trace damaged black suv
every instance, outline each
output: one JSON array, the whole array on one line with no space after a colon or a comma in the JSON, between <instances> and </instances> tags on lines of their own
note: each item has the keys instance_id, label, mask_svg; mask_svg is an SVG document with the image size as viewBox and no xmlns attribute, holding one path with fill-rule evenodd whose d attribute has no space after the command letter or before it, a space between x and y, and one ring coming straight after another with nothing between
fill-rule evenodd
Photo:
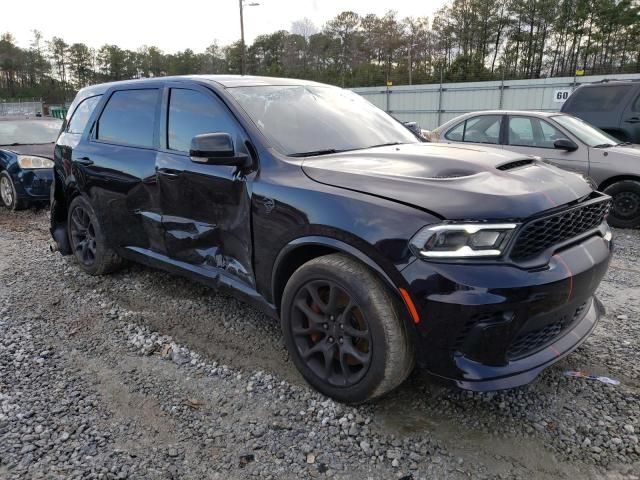
<instances>
[{"instance_id":1,"label":"damaged black suv","mask_svg":"<svg viewBox=\"0 0 640 480\"><path fill-rule=\"evenodd\" d=\"M602 308L593 295L608 266L612 245L606 220L610 198L592 190L582 177L521 155L490 149L424 143L404 126L351 91L306 81L238 76L188 76L129 81L92 86L78 92L56 145L51 230L60 252L75 255L79 267L93 276L111 272L129 260L181 274L236 294L281 321L284 337L294 363L308 382L322 392L341 401L358 403L380 396L401 384L417 363L437 378L466 390L492 390L513 387L532 381L542 370L580 345L595 327Z\"/></svg>"}]
</instances>

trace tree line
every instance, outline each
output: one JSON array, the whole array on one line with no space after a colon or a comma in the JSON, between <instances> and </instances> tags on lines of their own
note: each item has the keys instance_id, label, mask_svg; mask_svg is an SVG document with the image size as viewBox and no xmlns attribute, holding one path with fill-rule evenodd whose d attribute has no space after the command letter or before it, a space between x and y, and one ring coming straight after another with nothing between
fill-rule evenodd
<instances>
[{"instance_id":1,"label":"tree line","mask_svg":"<svg viewBox=\"0 0 640 480\"><path fill-rule=\"evenodd\" d=\"M247 74L304 78L347 87L383 85L389 81L396 85L440 82L571 76L578 70L590 73L640 72L640 0L451 0L430 19L426 17L399 18L393 10L381 16L371 14L362 16L350 11L342 12L319 28L308 19L293 22L290 29L258 36L246 49ZM25 97L41 97L50 102L60 102L72 98L76 90L92 83L137 78L198 73L241 73L242 46L239 41L223 47L214 42L203 52L197 53L190 49L168 54L153 46L143 46L134 51L114 45L92 48L83 43L68 44L60 36L45 40L40 32L34 31L29 48L19 48L10 32L0 36L0 98Z\"/></svg>"}]
</instances>

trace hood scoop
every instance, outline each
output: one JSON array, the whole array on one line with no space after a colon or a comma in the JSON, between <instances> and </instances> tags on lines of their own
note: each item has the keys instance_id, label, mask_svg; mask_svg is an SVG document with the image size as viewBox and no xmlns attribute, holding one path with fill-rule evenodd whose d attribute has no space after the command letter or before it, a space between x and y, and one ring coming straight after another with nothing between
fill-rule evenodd
<instances>
[{"instance_id":1,"label":"hood scoop","mask_svg":"<svg viewBox=\"0 0 640 480\"><path fill-rule=\"evenodd\" d=\"M425 178L438 179L442 179L459 178L468 177L478 173L478 171L449 169L446 169L435 175L425 176Z\"/></svg>"},{"instance_id":2,"label":"hood scoop","mask_svg":"<svg viewBox=\"0 0 640 480\"><path fill-rule=\"evenodd\" d=\"M531 159L522 159L510 162L500 165L496 167L498 170L505 171L523 167L535 163L535 160Z\"/></svg>"}]
</instances>

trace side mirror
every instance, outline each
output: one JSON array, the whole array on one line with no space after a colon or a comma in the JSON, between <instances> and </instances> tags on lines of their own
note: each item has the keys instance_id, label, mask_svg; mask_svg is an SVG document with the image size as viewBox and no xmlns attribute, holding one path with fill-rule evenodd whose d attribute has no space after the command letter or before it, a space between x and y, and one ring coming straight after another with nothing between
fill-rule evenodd
<instances>
[{"instance_id":1,"label":"side mirror","mask_svg":"<svg viewBox=\"0 0 640 480\"><path fill-rule=\"evenodd\" d=\"M247 165L249 157L245 154L236 155L233 139L229 133L217 132L219 133L209 133L197 135L192 139L189 153L192 161L198 163L243 167Z\"/></svg>"},{"instance_id":2,"label":"side mirror","mask_svg":"<svg viewBox=\"0 0 640 480\"><path fill-rule=\"evenodd\" d=\"M556 149L565 150L569 152L572 152L578 149L578 145L577 145L572 141L568 139L564 138L560 139L555 140L554 144L554 148Z\"/></svg>"}]
</instances>

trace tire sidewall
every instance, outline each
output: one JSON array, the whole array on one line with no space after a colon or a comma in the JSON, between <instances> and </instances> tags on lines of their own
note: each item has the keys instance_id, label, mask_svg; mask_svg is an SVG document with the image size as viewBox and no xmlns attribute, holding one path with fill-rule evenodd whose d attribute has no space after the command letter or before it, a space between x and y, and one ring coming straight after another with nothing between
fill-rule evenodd
<instances>
[{"instance_id":1,"label":"tire sidewall","mask_svg":"<svg viewBox=\"0 0 640 480\"><path fill-rule=\"evenodd\" d=\"M611 196L615 200L615 196L624 192L631 191L640 196L640 181L630 180L622 180L611 185L604 190L604 193ZM615 216L615 210L613 210L609 215L608 221L612 226L620 228L632 228L640 226L640 213L631 219L622 219Z\"/></svg>"},{"instance_id":2,"label":"tire sidewall","mask_svg":"<svg viewBox=\"0 0 640 480\"><path fill-rule=\"evenodd\" d=\"M105 247L104 236L96 215L89 201L80 195L73 199L69 207L67 219L69 243L75 258L80 267L87 273L94 275L98 274L105 252ZM70 226L72 213L77 207L81 207L87 212L91 219L94 230L96 242L96 255L93 264L89 266L85 265L79 257L74 247L71 237L71 230Z\"/></svg>"},{"instance_id":3,"label":"tire sidewall","mask_svg":"<svg viewBox=\"0 0 640 480\"><path fill-rule=\"evenodd\" d=\"M11 211L15 211L18 203L17 194L15 186L13 180L7 171L2 171L0 174L0 179L6 177L9 181L9 183L12 189L13 195L12 204L8 205L3 201L5 200L0 197L0 203L6 208Z\"/></svg>"},{"instance_id":4,"label":"tire sidewall","mask_svg":"<svg viewBox=\"0 0 640 480\"><path fill-rule=\"evenodd\" d=\"M370 288L372 282L361 278L348 278L354 275L349 269L336 269L328 265L315 263L311 265L304 265L292 275L285 289L282 304L281 324L286 345L294 363L305 379L315 388L321 392L337 400L348 403L360 403L369 399L383 380L387 369L387 336L379 315L393 315L391 303L387 303L388 312L380 311L379 305L372 301L372 296L386 294L386 292L372 292ZM350 295L357 303L367 322L367 326L371 333L371 341L372 359L368 370L364 377L355 385L347 387L337 387L326 383L314 374L301 357L291 331L291 313L293 306L293 301L300 290L308 282L325 279L333 281Z\"/></svg>"}]
</instances>

